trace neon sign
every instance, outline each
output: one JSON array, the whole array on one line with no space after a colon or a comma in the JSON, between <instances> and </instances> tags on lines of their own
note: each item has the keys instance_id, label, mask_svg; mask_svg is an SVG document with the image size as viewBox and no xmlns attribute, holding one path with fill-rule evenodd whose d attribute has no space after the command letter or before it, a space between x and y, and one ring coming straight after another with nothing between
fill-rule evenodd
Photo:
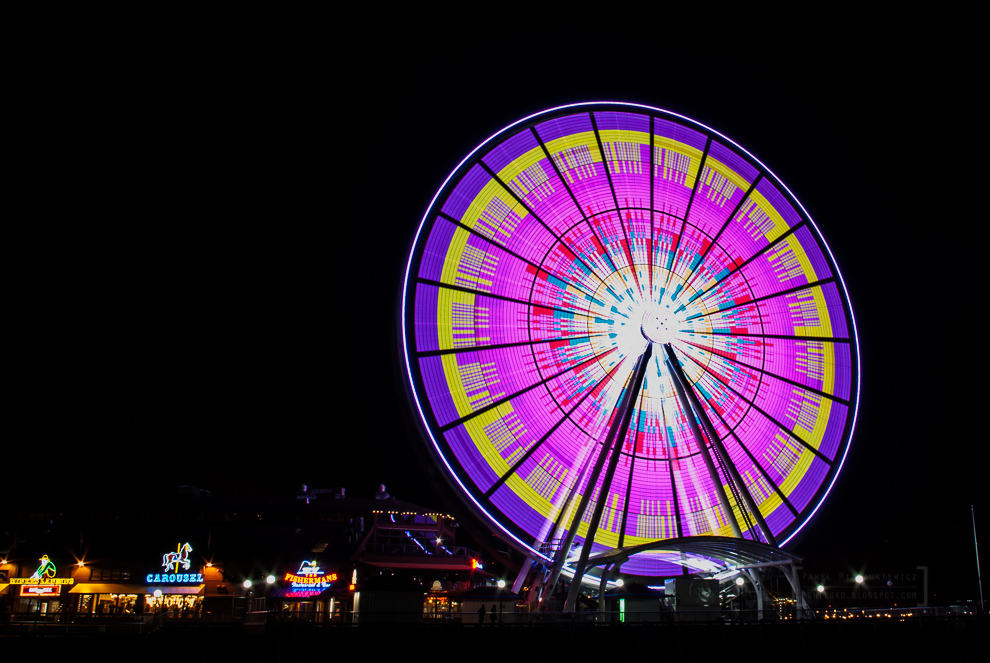
<instances>
[{"instance_id":1,"label":"neon sign","mask_svg":"<svg viewBox=\"0 0 990 663\"><path fill-rule=\"evenodd\" d=\"M304 561L301 564L297 573L286 572L283 581L290 584L291 590L284 595L288 597L298 597L302 598L315 596L331 586L332 581L336 581L338 577L336 573L328 573L321 571L317 561Z\"/></svg>"},{"instance_id":2,"label":"neon sign","mask_svg":"<svg viewBox=\"0 0 990 663\"><path fill-rule=\"evenodd\" d=\"M11 578L8 584L15 585L26 585L34 586L57 585L72 585L76 581L72 578L47 578L42 581L35 578Z\"/></svg>"},{"instance_id":3,"label":"neon sign","mask_svg":"<svg viewBox=\"0 0 990 663\"><path fill-rule=\"evenodd\" d=\"M60 595L61 585L54 585L47 584L43 585L21 585L20 596L23 597L56 596Z\"/></svg>"},{"instance_id":4,"label":"neon sign","mask_svg":"<svg viewBox=\"0 0 990 663\"><path fill-rule=\"evenodd\" d=\"M204 582L202 574L198 573L170 574L155 574L149 573L146 577L146 582L150 584L198 584Z\"/></svg>"},{"instance_id":5,"label":"neon sign","mask_svg":"<svg viewBox=\"0 0 990 663\"><path fill-rule=\"evenodd\" d=\"M163 573L148 573L145 581L150 584L198 584L204 582L202 573L178 573L179 569L188 571L192 565L188 554L194 550L188 542L184 544L177 544L177 551L165 553L162 559Z\"/></svg>"},{"instance_id":6,"label":"neon sign","mask_svg":"<svg viewBox=\"0 0 990 663\"><path fill-rule=\"evenodd\" d=\"M166 553L163 557L163 565L165 572L173 571L177 571L180 564L184 570L188 570L191 564L187 554L193 550L188 542L181 546L177 546L177 551Z\"/></svg>"},{"instance_id":7,"label":"neon sign","mask_svg":"<svg viewBox=\"0 0 990 663\"><path fill-rule=\"evenodd\" d=\"M11 578L8 584L21 586L20 596L56 596L60 594L62 585L72 585L76 581L72 578L58 578L54 577L57 572L55 565L45 553L39 560L40 564L36 571L28 578Z\"/></svg>"},{"instance_id":8,"label":"neon sign","mask_svg":"<svg viewBox=\"0 0 990 663\"><path fill-rule=\"evenodd\" d=\"M55 565L49 558L47 554L44 554L39 560L41 563L36 571L31 577L33 579L49 578L54 577L57 571Z\"/></svg>"}]
</instances>

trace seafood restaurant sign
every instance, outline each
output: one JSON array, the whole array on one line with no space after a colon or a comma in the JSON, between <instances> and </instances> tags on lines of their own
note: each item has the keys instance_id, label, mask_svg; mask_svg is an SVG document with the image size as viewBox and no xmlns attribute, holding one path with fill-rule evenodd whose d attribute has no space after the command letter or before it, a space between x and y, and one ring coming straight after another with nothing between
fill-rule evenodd
<instances>
[{"instance_id":1,"label":"seafood restaurant sign","mask_svg":"<svg viewBox=\"0 0 990 663\"><path fill-rule=\"evenodd\" d=\"M332 582L337 581L337 573L328 573L320 568L316 560L302 562L297 573L286 572L283 580L289 587L289 591L285 594L285 598L304 598L318 595L325 590L331 587Z\"/></svg>"}]
</instances>

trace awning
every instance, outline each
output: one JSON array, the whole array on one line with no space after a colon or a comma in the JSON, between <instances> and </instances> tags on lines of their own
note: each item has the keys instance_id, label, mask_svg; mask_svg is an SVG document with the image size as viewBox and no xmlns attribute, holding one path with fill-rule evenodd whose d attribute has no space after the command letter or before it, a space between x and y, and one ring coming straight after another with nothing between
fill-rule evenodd
<instances>
[{"instance_id":1,"label":"awning","mask_svg":"<svg viewBox=\"0 0 990 663\"><path fill-rule=\"evenodd\" d=\"M171 587L166 587L154 588L157 589L161 589L163 595L177 594L194 595L202 594L204 590L205 585L199 585L195 586ZM149 593L154 593L154 589L149 589Z\"/></svg>"},{"instance_id":2,"label":"awning","mask_svg":"<svg viewBox=\"0 0 990 663\"><path fill-rule=\"evenodd\" d=\"M146 594L151 592L147 586L111 583L78 583L69 590L69 593L84 594Z\"/></svg>"},{"instance_id":3,"label":"awning","mask_svg":"<svg viewBox=\"0 0 990 663\"><path fill-rule=\"evenodd\" d=\"M201 594L205 585L159 587L153 588L143 585L137 585L106 583L78 583L68 593L85 594L153 594L155 589L160 589L164 595L175 594Z\"/></svg>"}]
</instances>

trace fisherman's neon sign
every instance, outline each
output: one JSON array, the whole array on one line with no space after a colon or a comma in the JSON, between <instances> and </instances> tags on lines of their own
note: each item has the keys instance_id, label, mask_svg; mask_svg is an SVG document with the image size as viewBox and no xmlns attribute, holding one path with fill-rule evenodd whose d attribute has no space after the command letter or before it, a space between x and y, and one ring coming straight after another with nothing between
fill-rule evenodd
<instances>
[{"instance_id":1,"label":"fisherman's neon sign","mask_svg":"<svg viewBox=\"0 0 990 663\"><path fill-rule=\"evenodd\" d=\"M177 584L204 583L203 575L199 573L177 573L180 569L188 571L192 565L188 554L194 550L188 542L184 544L177 544L177 551L165 553L162 559L163 573L148 573L145 581L150 584Z\"/></svg>"},{"instance_id":2,"label":"fisherman's neon sign","mask_svg":"<svg viewBox=\"0 0 990 663\"><path fill-rule=\"evenodd\" d=\"M291 591L286 593L285 597L309 597L320 593L331 586L332 581L336 581L338 577L336 573L323 573L315 560L313 561L303 561L297 573L286 572L283 581L290 583Z\"/></svg>"}]
</instances>

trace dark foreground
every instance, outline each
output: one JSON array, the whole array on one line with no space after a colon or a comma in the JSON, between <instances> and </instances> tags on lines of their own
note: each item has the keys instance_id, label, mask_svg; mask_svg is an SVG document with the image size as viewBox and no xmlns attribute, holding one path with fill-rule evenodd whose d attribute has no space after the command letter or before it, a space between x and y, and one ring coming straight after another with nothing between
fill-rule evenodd
<instances>
[{"instance_id":1,"label":"dark foreground","mask_svg":"<svg viewBox=\"0 0 990 663\"><path fill-rule=\"evenodd\" d=\"M239 625L172 625L145 636L129 635L52 636L28 635L0 637L0 652L29 655L36 660L69 660L83 652L107 656L124 656L123 660L193 663L200 661L235 660L239 663L266 662L325 661L344 655L352 660L455 660L468 662L515 659L580 661L629 659L633 660L724 661L770 660L783 657L796 661L932 660L983 661L990 639L986 617L956 617L898 622L775 622L747 624L561 624L510 626L363 625L359 627L319 627L296 625L272 625L251 633Z\"/></svg>"}]
</instances>

